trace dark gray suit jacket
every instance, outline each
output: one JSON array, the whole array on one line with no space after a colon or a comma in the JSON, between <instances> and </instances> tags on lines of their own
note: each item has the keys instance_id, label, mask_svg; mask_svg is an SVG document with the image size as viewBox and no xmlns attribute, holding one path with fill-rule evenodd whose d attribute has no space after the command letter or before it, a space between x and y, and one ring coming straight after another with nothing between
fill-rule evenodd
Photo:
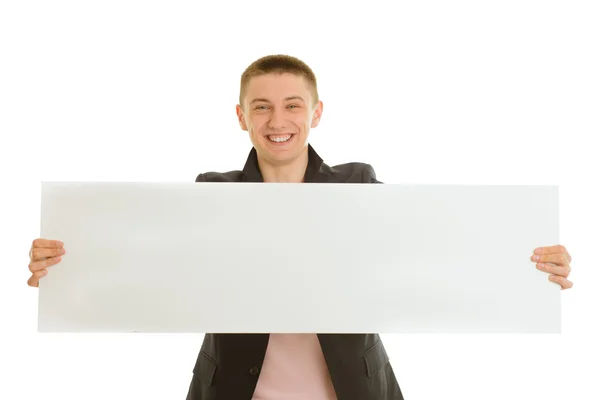
<instances>
[{"instance_id":1,"label":"dark gray suit jacket","mask_svg":"<svg viewBox=\"0 0 600 400\"><path fill-rule=\"evenodd\" d=\"M259 377L269 338L269 334L206 334L195 365L188 393L187 400L251 400ZM403 396L383 344L378 334L319 334L318 336L337 396L339 400L403 400ZM349 163L331 167L325 164L311 146L309 146L309 160L305 175L305 182L322 183L381 183L376 178L374 170L370 165L362 163ZM243 170L222 173L212 172L197 175L196 182L263 182L262 176L259 169L256 150L252 149Z\"/></svg>"}]
</instances>

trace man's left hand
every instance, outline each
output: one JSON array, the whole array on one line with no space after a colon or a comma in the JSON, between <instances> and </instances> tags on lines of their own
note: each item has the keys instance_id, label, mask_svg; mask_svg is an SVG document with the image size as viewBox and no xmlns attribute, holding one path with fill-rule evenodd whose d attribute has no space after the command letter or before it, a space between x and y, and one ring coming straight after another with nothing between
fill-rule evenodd
<instances>
[{"instance_id":1,"label":"man's left hand","mask_svg":"<svg viewBox=\"0 0 600 400\"><path fill-rule=\"evenodd\" d=\"M571 257L565 247L561 245L554 246L542 247L534 250L531 260L537 263L536 266L541 271L549 273L549 280L560 285L562 290L571 288L574 284L567 279L571 272Z\"/></svg>"}]
</instances>

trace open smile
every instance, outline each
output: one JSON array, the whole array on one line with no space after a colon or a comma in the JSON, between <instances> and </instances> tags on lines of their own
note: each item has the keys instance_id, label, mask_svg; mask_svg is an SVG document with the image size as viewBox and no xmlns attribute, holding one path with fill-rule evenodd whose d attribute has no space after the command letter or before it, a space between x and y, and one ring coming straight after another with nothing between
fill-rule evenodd
<instances>
[{"instance_id":1,"label":"open smile","mask_svg":"<svg viewBox=\"0 0 600 400\"><path fill-rule=\"evenodd\" d=\"M268 140L272 143L277 144L281 144L289 142L296 135L294 134L276 134L272 135L268 135L266 136Z\"/></svg>"}]
</instances>

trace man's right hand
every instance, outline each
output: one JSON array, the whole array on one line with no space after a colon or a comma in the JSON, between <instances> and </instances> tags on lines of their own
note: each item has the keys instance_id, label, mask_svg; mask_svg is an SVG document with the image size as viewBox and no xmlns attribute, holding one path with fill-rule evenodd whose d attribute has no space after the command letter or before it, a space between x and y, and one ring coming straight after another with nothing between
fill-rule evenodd
<instances>
[{"instance_id":1,"label":"man's right hand","mask_svg":"<svg viewBox=\"0 0 600 400\"><path fill-rule=\"evenodd\" d=\"M27 282L28 285L34 287L39 287L39 280L48 273L47 268L60 262L62 257L65 253L64 245L61 241L38 238L34 240L29 254L30 260L29 269L32 275Z\"/></svg>"}]
</instances>

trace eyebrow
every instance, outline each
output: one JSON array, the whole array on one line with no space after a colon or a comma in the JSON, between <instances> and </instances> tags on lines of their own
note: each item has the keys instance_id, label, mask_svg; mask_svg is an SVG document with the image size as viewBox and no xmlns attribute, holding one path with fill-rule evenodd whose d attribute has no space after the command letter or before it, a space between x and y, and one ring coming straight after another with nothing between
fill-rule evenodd
<instances>
[{"instance_id":1,"label":"eyebrow","mask_svg":"<svg viewBox=\"0 0 600 400\"><path fill-rule=\"evenodd\" d=\"M294 95L296 96L290 96L285 98L285 101L294 100L301 100L302 102L306 102L305 101L301 96ZM252 104L258 102L265 102L269 103L270 102L268 99L262 98L255 98L249 103Z\"/></svg>"}]
</instances>

